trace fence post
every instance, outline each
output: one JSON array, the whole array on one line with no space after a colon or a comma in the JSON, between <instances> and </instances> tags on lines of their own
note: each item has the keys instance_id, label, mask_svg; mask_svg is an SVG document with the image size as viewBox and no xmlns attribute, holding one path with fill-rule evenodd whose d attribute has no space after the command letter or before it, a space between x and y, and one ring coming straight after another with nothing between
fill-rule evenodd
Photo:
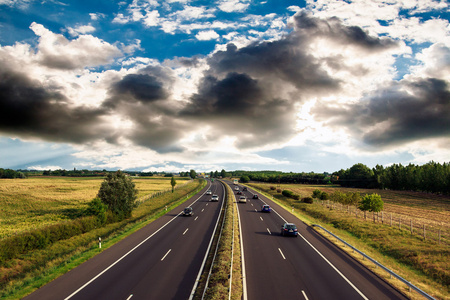
<instances>
[{"instance_id":1,"label":"fence post","mask_svg":"<svg viewBox=\"0 0 450 300\"><path fill-rule=\"evenodd\" d=\"M392 228L392 213L390 213L390 225Z\"/></svg>"},{"instance_id":2,"label":"fence post","mask_svg":"<svg viewBox=\"0 0 450 300\"><path fill-rule=\"evenodd\" d=\"M384 224L384 214L382 210L381 214L382 224Z\"/></svg>"},{"instance_id":3,"label":"fence post","mask_svg":"<svg viewBox=\"0 0 450 300\"><path fill-rule=\"evenodd\" d=\"M401 217L399 217L399 229L401 229Z\"/></svg>"},{"instance_id":4,"label":"fence post","mask_svg":"<svg viewBox=\"0 0 450 300\"><path fill-rule=\"evenodd\" d=\"M423 238L426 239L426 234L425 227L425 223L423 226Z\"/></svg>"},{"instance_id":5,"label":"fence post","mask_svg":"<svg viewBox=\"0 0 450 300\"><path fill-rule=\"evenodd\" d=\"M439 240L439 245L441 242L441 228L439 228L438 234Z\"/></svg>"}]
</instances>

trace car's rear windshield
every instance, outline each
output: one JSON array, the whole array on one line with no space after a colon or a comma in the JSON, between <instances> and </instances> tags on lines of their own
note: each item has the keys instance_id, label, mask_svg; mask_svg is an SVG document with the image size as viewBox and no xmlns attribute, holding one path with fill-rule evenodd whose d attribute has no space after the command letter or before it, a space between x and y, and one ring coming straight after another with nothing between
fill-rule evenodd
<instances>
[{"instance_id":1,"label":"car's rear windshield","mask_svg":"<svg viewBox=\"0 0 450 300\"><path fill-rule=\"evenodd\" d=\"M294 225L287 225L286 228L291 229L296 229L296 226Z\"/></svg>"}]
</instances>

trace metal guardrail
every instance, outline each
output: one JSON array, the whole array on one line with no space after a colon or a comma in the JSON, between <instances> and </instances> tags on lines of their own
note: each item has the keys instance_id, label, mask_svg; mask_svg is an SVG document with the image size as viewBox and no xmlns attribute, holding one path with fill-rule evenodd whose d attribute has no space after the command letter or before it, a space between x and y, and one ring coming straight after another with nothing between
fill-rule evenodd
<instances>
[{"instance_id":1,"label":"metal guardrail","mask_svg":"<svg viewBox=\"0 0 450 300\"><path fill-rule=\"evenodd\" d=\"M357 252L369 260L377 266L378 266L387 272L392 276L393 276L404 283L409 286L410 290L413 289L420 294L426 298L431 300L435 300L435 298L434 298L423 291L392 271L381 264L356 248L353 246L349 244L337 236L321 226L320 225L312 224L313 227L318 227L325 231L340 241L353 250Z\"/></svg>"}]
</instances>

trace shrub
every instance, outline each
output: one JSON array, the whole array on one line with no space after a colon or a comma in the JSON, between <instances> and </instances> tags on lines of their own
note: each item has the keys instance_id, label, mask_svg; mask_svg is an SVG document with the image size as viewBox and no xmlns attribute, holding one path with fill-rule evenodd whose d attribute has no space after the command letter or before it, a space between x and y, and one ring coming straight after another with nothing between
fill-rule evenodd
<instances>
[{"instance_id":1,"label":"shrub","mask_svg":"<svg viewBox=\"0 0 450 300\"><path fill-rule=\"evenodd\" d=\"M296 200L300 200L300 195L299 194L295 194L291 197Z\"/></svg>"},{"instance_id":2,"label":"shrub","mask_svg":"<svg viewBox=\"0 0 450 300\"><path fill-rule=\"evenodd\" d=\"M280 193L283 191L281 189L277 189L277 192Z\"/></svg>"},{"instance_id":3,"label":"shrub","mask_svg":"<svg viewBox=\"0 0 450 300\"><path fill-rule=\"evenodd\" d=\"M329 194L325 192L322 192L320 195L320 200L328 200L329 198Z\"/></svg>"},{"instance_id":4,"label":"shrub","mask_svg":"<svg viewBox=\"0 0 450 300\"><path fill-rule=\"evenodd\" d=\"M319 189L315 189L317 190L314 190L312 194L312 198L320 198L320 196L322 193Z\"/></svg>"},{"instance_id":5,"label":"shrub","mask_svg":"<svg viewBox=\"0 0 450 300\"><path fill-rule=\"evenodd\" d=\"M274 186L270 186L271 191L272 190L276 190L276 187Z\"/></svg>"},{"instance_id":6,"label":"shrub","mask_svg":"<svg viewBox=\"0 0 450 300\"><path fill-rule=\"evenodd\" d=\"M292 197L294 193L292 191L288 190L283 190L282 192L282 196L283 194L284 196L292 198Z\"/></svg>"},{"instance_id":7,"label":"shrub","mask_svg":"<svg viewBox=\"0 0 450 300\"><path fill-rule=\"evenodd\" d=\"M304 197L306 198L302 198L302 202L312 204L314 201L312 197Z\"/></svg>"}]
</instances>

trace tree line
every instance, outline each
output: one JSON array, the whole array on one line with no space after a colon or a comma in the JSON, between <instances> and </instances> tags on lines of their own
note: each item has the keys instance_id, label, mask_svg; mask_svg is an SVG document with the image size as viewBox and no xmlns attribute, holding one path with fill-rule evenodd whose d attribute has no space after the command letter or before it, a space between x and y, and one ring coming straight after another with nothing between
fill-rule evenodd
<instances>
[{"instance_id":1,"label":"tree line","mask_svg":"<svg viewBox=\"0 0 450 300\"><path fill-rule=\"evenodd\" d=\"M372 188L398 190L418 191L442 194L450 194L450 163L444 163L442 164L432 161L421 166L412 164L405 166L401 164L396 164L386 167L378 165L371 169L361 163L353 165L351 168L333 173L337 179L335 182L343 186L363 188Z\"/></svg>"}]
</instances>

